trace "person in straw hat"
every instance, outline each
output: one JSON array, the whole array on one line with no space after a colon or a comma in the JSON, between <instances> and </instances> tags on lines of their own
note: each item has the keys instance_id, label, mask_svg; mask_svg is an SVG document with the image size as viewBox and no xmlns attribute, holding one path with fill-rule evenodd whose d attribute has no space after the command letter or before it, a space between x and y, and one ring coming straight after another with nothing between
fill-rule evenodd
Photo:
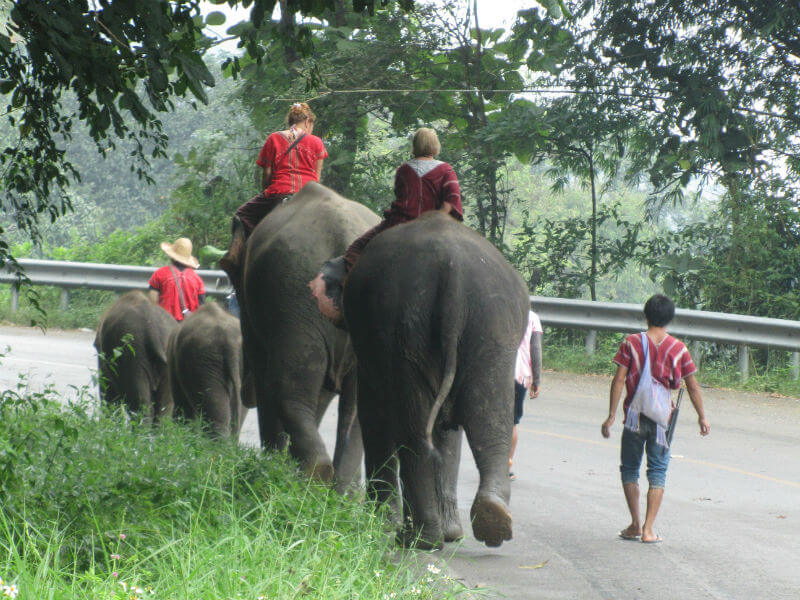
<instances>
[{"instance_id":1,"label":"person in straw hat","mask_svg":"<svg viewBox=\"0 0 800 600\"><path fill-rule=\"evenodd\" d=\"M199 266L199 262L192 254L192 242L187 238L179 238L172 244L165 242L161 242L161 248L171 260L171 264L162 267L155 271L149 281L151 300L166 310L178 321L182 321L188 314L197 310L200 304L204 303L206 291L203 281L194 270Z\"/></svg>"}]
</instances>

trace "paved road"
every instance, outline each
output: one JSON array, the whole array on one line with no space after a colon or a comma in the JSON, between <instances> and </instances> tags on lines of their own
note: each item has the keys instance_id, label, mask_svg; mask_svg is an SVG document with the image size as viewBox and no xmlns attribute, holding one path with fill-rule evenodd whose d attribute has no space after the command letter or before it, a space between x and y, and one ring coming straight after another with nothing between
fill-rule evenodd
<instances>
[{"instance_id":1,"label":"paved road","mask_svg":"<svg viewBox=\"0 0 800 600\"><path fill-rule=\"evenodd\" d=\"M598 430L606 409L608 379L546 372L541 399L526 406L515 467L518 478L512 485L514 539L497 550L486 548L470 538L435 555L448 559L452 575L470 584L490 587L490 597L520 599L690 598L737 599L766 598L800 598L800 416L800 400L704 389L712 432L708 438L699 438L690 406L682 411L665 498L656 528L665 541L657 547L619 540L615 533L627 524L627 515L617 477L619 424L611 441L602 439ZM0 389L14 385L17 371L30 372L30 386L37 390L48 376L58 389L70 392L70 386L90 385L90 370L95 366L91 332L50 332L46 337L31 329L0 328L0 353L7 344L12 348L0 366ZM465 451L459 486L460 504L464 523L477 485L477 472ZM256 415L251 410L243 434L244 442L257 443ZM327 439L333 440L333 418L326 418L323 427Z\"/></svg>"}]
</instances>

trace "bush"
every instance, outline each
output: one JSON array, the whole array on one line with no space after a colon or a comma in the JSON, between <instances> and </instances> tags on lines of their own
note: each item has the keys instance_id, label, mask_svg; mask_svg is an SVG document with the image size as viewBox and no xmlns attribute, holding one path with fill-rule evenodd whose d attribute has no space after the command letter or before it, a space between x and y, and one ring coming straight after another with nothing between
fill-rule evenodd
<instances>
[{"instance_id":1,"label":"bush","mask_svg":"<svg viewBox=\"0 0 800 600\"><path fill-rule=\"evenodd\" d=\"M183 426L168 422L154 429L120 411L99 414L84 402L63 407L44 394L32 398L5 391L0 402L0 577L19 588L21 598L292 598L413 598L451 597L459 591L451 580L413 571L408 554L393 562L394 544L388 522L365 507L301 476L295 464L284 456L210 439L202 434L199 425Z\"/></svg>"}]
</instances>

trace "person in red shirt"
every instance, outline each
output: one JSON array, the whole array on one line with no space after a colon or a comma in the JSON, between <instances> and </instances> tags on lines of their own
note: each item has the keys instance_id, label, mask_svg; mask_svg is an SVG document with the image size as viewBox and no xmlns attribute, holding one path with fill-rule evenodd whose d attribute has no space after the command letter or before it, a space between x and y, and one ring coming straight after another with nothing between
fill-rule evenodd
<instances>
[{"instance_id":1,"label":"person in red shirt","mask_svg":"<svg viewBox=\"0 0 800 600\"><path fill-rule=\"evenodd\" d=\"M618 368L611 385L608 417L601 426L602 437L609 438L623 387L627 390L623 407L626 425L623 429L621 445L621 464L620 469L623 489L631 517L630 525L618 533L624 539L656 544L662 539L653 532L653 525L663 497L666 474L670 456L669 449L657 444L657 424L642 413L634 430L628 422L628 413L645 364L645 350L641 334L632 334L624 340L613 360ZM678 389L683 380L698 417L700 436L708 435L710 428L705 416L701 391L694 374L697 370L685 345L667 333L666 326L674 319L675 307L671 299L660 294L651 297L643 308L648 327L645 337L647 343L652 377L668 389ZM646 513L644 523L640 521L638 477L644 451L647 455L647 475L649 484Z\"/></svg>"},{"instance_id":2,"label":"person in red shirt","mask_svg":"<svg viewBox=\"0 0 800 600\"><path fill-rule=\"evenodd\" d=\"M192 242L187 238L179 238L173 245L163 241L161 248L171 260L171 264L158 268L149 280L150 289L149 294L152 301L162 307L178 321L182 321L188 314L197 310L200 304L204 304L206 291L203 281L194 270L199 266L199 262L192 254Z\"/></svg>"},{"instance_id":3,"label":"person in red shirt","mask_svg":"<svg viewBox=\"0 0 800 600\"><path fill-rule=\"evenodd\" d=\"M310 181L319 182L324 160L328 155L321 139L313 134L316 116L306 103L294 103L287 114L288 128L271 134L265 142L256 161L257 167L255 175L256 183L263 191L237 209L233 219L233 231L231 244L226 254L220 259L219 264L228 274L233 284L237 286L241 259L246 240L261 220L277 206L283 203Z\"/></svg>"},{"instance_id":4,"label":"person in red shirt","mask_svg":"<svg viewBox=\"0 0 800 600\"><path fill-rule=\"evenodd\" d=\"M436 159L441 149L436 131L430 128L419 128L412 138L413 158L402 164L396 171L394 186L395 200L384 213L384 220L350 244L343 257L338 257L325 263L321 272L309 285L323 315L335 321L341 320L339 303L342 283L367 245L376 235L396 225L410 221L431 210L437 210L463 222L463 212L459 182L454 170L448 163Z\"/></svg>"}]
</instances>

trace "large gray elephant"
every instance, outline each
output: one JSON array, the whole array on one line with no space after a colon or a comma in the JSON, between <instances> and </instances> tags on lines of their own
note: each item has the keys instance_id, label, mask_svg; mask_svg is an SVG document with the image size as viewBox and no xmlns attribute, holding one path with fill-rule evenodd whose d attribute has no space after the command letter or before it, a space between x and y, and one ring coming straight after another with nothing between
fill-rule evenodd
<instances>
[{"instance_id":1,"label":"large gray elephant","mask_svg":"<svg viewBox=\"0 0 800 600\"><path fill-rule=\"evenodd\" d=\"M403 543L433 548L462 535L456 507L456 484L462 427L480 472L480 484L470 512L475 538L493 547L512 537L512 520L508 505L510 492L508 462L513 423L514 356L525 329L529 300L521 277L496 248L484 238L448 216L432 211L409 223L400 225L379 234L366 248L353 269L344 289L343 309L358 361L358 408L363 434L369 497L389 503L398 487L395 456L399 461L404 516Z\"/></svg>"},{"instance_id":2,"label":"large gray elephant","mask_svg":"<svg viewBox=\"0 0 800 600\"><path fill-rule=\"evenodd\" d=\"M378 217L364 206L345 199L326 187L313 182L308 184L290 200L269 213L255 229L247 242L240 307L246 372L255 384L261 441L265 447L281 448L289 437L291 455L297 458L308 475L327 481L335 479L337 489L344 490L360 467L362 444L355 403L355 359L348 335L321 316L308 286L325 260L343 253L349 243L378 222ZM332 462L317 428L335 393L340 393L337 439Z\"/></svg>"},{"instance_id":3,"label":"large gray elephant","mask_svg":"<svg viewBox=\"0 0 800 600\"><path fill-rule=\"evenodd\" d=\"M140 413L147 419L156 421L172 416L173 406L167 375L167 341L171 333L178 325L174 318L162 308L151 302L142 291L132 291L121 296L102 316L98 325L94 345L98 353L101 399L108 403L122 402L130 411Z\"/></svg>"},{"instance_id":4,"label":"large gray elephant","mask_svg":"<svg viewBox=\"0 0 800 600\"><path fill-rule=\"evenodd\" d=\"M200 417L215 436L238 438L247 410L245 404L253 406L252 390L242 388L242 339L238 320L216 303L206 303L187 318L171 335L168 344L168 364L170 387L175 407L175 413L189 419Z\"/></svg>"}]
</instances>

